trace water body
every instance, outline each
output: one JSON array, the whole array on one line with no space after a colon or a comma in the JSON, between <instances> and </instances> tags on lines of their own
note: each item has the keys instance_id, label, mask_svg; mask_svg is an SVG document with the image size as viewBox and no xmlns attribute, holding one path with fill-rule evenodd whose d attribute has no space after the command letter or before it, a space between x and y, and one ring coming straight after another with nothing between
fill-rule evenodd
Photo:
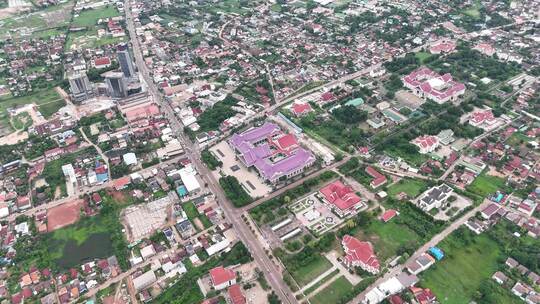
<instances>
[{"instance_id":1,"label":"water body","mask_svg":"<svg viewBox=\"0 0 540 304\"><path fill-rule=\"evenodd\" d=\"M84 263L95 259L106 258L113 255L113 251L112 242L109 233L94 233L87 238L82 244L78 245L76 241L70 240L65 243L62 258L56 261L57 264L60 269L67 269L79 266Z\"/></svg>"}]
</instances>

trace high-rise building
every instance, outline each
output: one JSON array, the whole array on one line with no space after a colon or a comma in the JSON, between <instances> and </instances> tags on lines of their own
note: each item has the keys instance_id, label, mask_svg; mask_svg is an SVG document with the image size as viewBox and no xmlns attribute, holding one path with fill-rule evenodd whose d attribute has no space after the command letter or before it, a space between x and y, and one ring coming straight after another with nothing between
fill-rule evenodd
<instances>
[{"instance_id":1,"label":"high-rise building","mask_svg":"<svg viewBox=\"0 0 540 304\"><path fill-rule=\"evenodd\" d=\"M89 80L88 77L84 71L74 71L68 74L68 79L70 86L70 90L72 99L76 102L81 102L90 98L94 97L94 92L92 84Z\"/></svg>"},{"instance_id":2,"label":"high-rise building","mask_svg":"<svg viewBox=\"0 0 540 304\"><path fill-rule=\"evenodd\" d=\"M125 45L119 45L117 48L117 52L118 60L120 67L120 68L124 75L126 79L131 79L135 77L135 71L131 57L127 45L123 44Z\"/></svg>"},{"instance_id":3,"label":"high-rise building","mask_svg":"<svg viewBox=\"0 0 540 304\"><path fill-rule=\"evenodd\" d=\"M128 92L127 87L126 80L123 73L119 72L110 71L103 74L102 75L105 79L107 86L109 95L114 98L123 98L128 96Z\"/></svg>"}]
</instances>

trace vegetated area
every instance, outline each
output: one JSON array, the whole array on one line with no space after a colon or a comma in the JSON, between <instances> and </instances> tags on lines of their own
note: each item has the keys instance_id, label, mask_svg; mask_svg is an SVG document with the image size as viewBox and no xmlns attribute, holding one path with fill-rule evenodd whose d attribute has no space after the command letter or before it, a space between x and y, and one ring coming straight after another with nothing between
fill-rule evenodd
<instances>
[{"instance_id":1,"label":"vegetated area","mask_svg":"<svg viewBox=\"0 0 540 304\"><path fill-rule=\"evenodd\" d=\"M295 280L300 286L304 286L332 267L332 264L324 257L320 255L316 255L310 262L302 267L294 268L294 270L290 270L288 269L292 276Z\"/></svg>"},{"instance_id":2,"label":"vegetated area","mask_svg":"<svg viewBox=\"0 0 540 304\"><path fill-rule=\"evenodd\" d=\"M74 2L70 0L66 2L54 5L28 13L19 14L0 20L0 39L6 39L11 36L12 39L18 38L29 35L34 38L46 37L65 33L71 17L71 13Z\"/></svg>"},{"instance_id":3,"label":"vegetated area","mask_svg":"<svg viewBox=\"0 0 540 304\"><path fill-rule=\"evenodd\" d=\"M215 158L215 157L208 149L201 151L201 158L202 160L207 166L210 170L214 170L217 168L222 166L223 164L222 162Z\"/></svg>"},{"instance_id":4,"label":"vegetated area","mask_svg":"<svg viewBox=\"0 0 540 304\"><path fill-rule=\"evenodd\" d=\"M395 198L398 194L403 192L406 193L409 198L415 198L428 188L426 182L420 179L416 179L404 178L393 184L388 186L387 193L390 197Z\"/></svg>"},{"instance_id":5,"label":"vegetated area","mask_svg":"<svg viewBox=\"0 0 540 304\"><path fill-rule=\"evenodd\" d=\"M484 172L478 176L467 188L467 190L483 197L487 197L488 195L493 194L498 190L508 193L512 192L511 191L508 186L505 185L505 179L495 176L491 176Z\"/></svg>"},{"instance_id":6,"label":"vegetated area","mask_svg":"<svg viewBox=\"0 0 540 304\"><path fill-rule=\"evenodd\" d=\"M236 112L231 108L238 103L238 100L229 95L223 100L212 107L204 111L198 118L197 123L201 126L200 131L204 132L218 129L222 122L236 114Z\"/></svg>"},{"instance_id":7,"label":"vegetated area","mask_svg":"<svg viewBox=\"0 0 540 304\"><path fill-rule=\"evenodd\" d=\"M102 7L83 11L77 16L73 18L71 26L73 28L82 28L82 30L71 32L68 35L66 43L66 50L70 50L75 48L88 47L96 47L126 41L126 37L116 37L108 36L98 37L97 34L98 29L104 28L106 24L105 20L109 18L119 16L120 14L118 10L112 5L107 5ZM102 23L98 25L98 24L101 19Z\"/></svg>"},{"instance_id":8,"label":"vegetated area","mask_svg":"<svg viewBox=\"0 0 540 304\"><path fill-rule=\"evenodd\" d=\"M462 226L439 244L445 253L445 258L426 271L421 277L421 285L430 289L434 292L441 303L467 303L474 301L480 304L505 303L523 303L520 299L511 294L511 286L501 286L495 283L491 278L494 272L506 269L504 262L507 257L513 257L532 271L538 271L539 259L539 241L526 236L518 238L512 235L512 230L519 230L519 228L508 222L504 221L497 224L486 232L480 235L476 235Z\"/></svg>"},{"instance_id":9,"label":"vegetated area","mask_svg":"<svg viewBox=\"0 0 540 304\"><path fill-rule=\"evenodd\" d=\"M242 242L237 242L229 252L224 253L220 256L214 256L205 261L203 265L196 267L195 268L187 258L184 262L188 271L184 274L171 287L167 289L153 300L152 303L159 304L174 304L195 303L199 303L203 301L204 297L198 286L196 283L197 279L208 274L209 270L220 265L227 267L228 266L239 264L244 264L253 260L248 250Z\"/></svg>"},{"instance_id":10,"label":"vegetated area","mask_svg":"<svg viewBox=\"0 0 540 304\"><path fill-rule=\"evenodd\" d=\"M285 110L282 111L286 116L302 128L311 136L340 150L345 151L354 151L356 146L364 145L366 136L363 130L358 125L367 119L367 112L363 111L352 105L346 105L331 111L329 116L325 116L326 111L315 104L311 104L315 111L300 118L294 118L290 112Z\"/></svg>"},{"instance_id":11,"label":"vegetated area","mask_svg":"<svg viewBox=\"0 0 540 304\"><path fill-rule=\"evenodd\" d=\"M276 221L278 221L280 216L288 215L286 205L313 191L318 190L318 187L327 182L337 177L336 173L332 171L326 171L318 176L306 180L300 185L292 189L287 190L283 194L273 198L257 206L249 211L251 217L259 224L270 223Z\"/></svg>"},{"instance_id":12,"label":"vegetated area","mask_svg":"<svg viewBox=\"0 0 540 304\"><path fill-rule=\"evenodd\" d=\"M0 97L0 123L5 127L10 127L9 116L7 109L28 104L36 104L39 112L46 118L50 117L66 104L62 97L52 88L46 90L35 92L29 95L14 97Z\"/></svg>"},{"instance_id":13,"label":"vegetated area","mask_svg":"<svg viewBox=\"0 0 540 304\"><path fill-rule=\"evenodd\" d=\"M47 162L45 166L43 171L42 176L50 187L54 193L59 186L64 196L67 192L65 180L65 177L62 170L62 166L66 164L73 163L77 158L82 157L86 155L96 155L97 153L94 147L89 147L75 153L67 154L63 155L62 158L54 160Z\"/></svg>"},{"instance_id":14,"label":"vegetated area","mask_svg":"<svg viewBox=\"0 0 540 304\"><path fill-rule=\"evenodd\" d=\"M31 266L61 270L66 270L88 260L99 258L105 258L115 254L119 262L120 267L125 271L128 267L128 256L127 243L122 232L123 227L118 220L119 205L104 202L99 213L92 217L84 217L75 224L62 228L46 234L38 234L34 237L30 235L16 244L17 255L16 261L18 271L28 270Z\"/></svg>"},{"instance_id":15,"label":"vegetated area","mask_svg":"<svg viewBox=\"0 0 540 304\"><path fill-rule=\"evenodd\" d=\"M314 304L319 304L338 303L345 294L350 293L353 289L353 285L343 276L341 276L318 293L310 299L310 302Z\"/></svg>"},{"instance_id":16,"label":"vegetated area","mask_svg":"<svg viewBox=\"0 0 540 304\"><path fill-rule=\"evenodd\" d=\"M205 229L211 227L212 225L211 221L210 221L206 215L202 214L199 213L196 207L193 202L188 202L184 204L183 203L182 207L184 211L185 211L188 218L196 228L195 220L197 220L201 222Z\"/></svg>"},{"instance_id":17,"label":"vegetated area","mask_svg":"<svg viewBox=\"0 0 540 304\"><path fill-rule=\"evenodd\" d=\"M253 200L239 182L234 176L226 176L219 178L219 182L224 191L226 196L233 204L236 208L242 207L252 202Z\"/></svg>"}]
</instances>

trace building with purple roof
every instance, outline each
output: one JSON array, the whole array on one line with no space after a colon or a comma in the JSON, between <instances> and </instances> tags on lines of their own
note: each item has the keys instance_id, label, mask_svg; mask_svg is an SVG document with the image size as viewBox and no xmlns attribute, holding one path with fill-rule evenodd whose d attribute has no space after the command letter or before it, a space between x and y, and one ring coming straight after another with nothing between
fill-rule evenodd
<instances>
[{"instance_id":1,"label":"building with purple roof","mask_svg":"<svg viewBox=\"0 0 540 304\"><path fill-rule=\"evenodd\" d=\"M281 179L291 178L304 172L306 168L312 166L317 158L310 151L300 147L294 135L284 133L279 126L273 123L266 122L262 126L253 128L239 134L234 134L229 141L229 145L233 148L238 158L247 167L253 167L264 180L274 184Z\"/></svg>"}]
</instances>

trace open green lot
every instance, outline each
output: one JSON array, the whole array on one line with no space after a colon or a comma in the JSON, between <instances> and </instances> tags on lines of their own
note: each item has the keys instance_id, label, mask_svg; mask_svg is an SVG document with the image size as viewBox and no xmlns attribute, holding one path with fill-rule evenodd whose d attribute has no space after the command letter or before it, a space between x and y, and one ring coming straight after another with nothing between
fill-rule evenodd
<instances>
[{"instance_id":1,"label":"open green lot","mask_svg":"<svg viewBox=\"0 0 540 304\"><path fill-rule=\"evenodd\" d=\"M314 304L323 304L338 303L347 293L352 292L353 286L343 275L337 279L317 294L314 297L310 298L310 302Z\"/></svg>"},{"instance_id":2,"label":"open green lot","mask_svg":"<svg viewBox=\"0 0 540 304\"><path fill-rule=\"evenodd\" d=\"M303 286L307 284L332 267L332 264L324 257L319 255L310 263L303 267L298 268L297 270L291 271L291 274L299 286Z\"/></svg>"},{"instance_id":3,"label":"open green lot","mask_svg":"<svg viewBox=\"0 0 540 304\"><path fill-rule=\"evenodd\" d=\"M96 26L99 19L104 19L112 17L115 17L120 15L119 11L115 7L108 5L97 9L93 9L82 11L77 17L73 18L72 27L91 27Z\"/></svg>"},{"instance_id":4,"label":"open green lot","mask_svg":"<svg viewBox=\"0 0 540 304\"><path fill-rule=\"evenodd\" d=\"M414 54L416 55L415 56L421 64L425 62L424 61L432 56L430 53L426 52L418 52Z\"/></svg>"},{"instance_id":5,"label":"open green lot","mask_svg":"<svg viewBox=\"0 0 540 304\"><path fill-rule=\"evenodd\" d=\"M406 226L399 224L394 220L384 223L379 220L373 220L367 227L358 229L354 234L360 240L370 241L373 245L375 249L375 252L382 265L384 261L392 257L396 256L400 247L408 245L416 247L419 242L420 238L417 234Z\"/></svg>"},{"instance_id":6,"label":"open green lot","mask_svg":"<svg viewBox=\"0 0 540 304\"><path fill-rule=\"evenodd\" d=\"M69 1L58 5L54 5L28 13L24 13L0 20L0 39L9 37L14 38L18 38L30 36L36 38L41 37L45 37L65 32L61 28L69 25L69 21L74 1Z\"/></svg>"},{"instance_id":7,"label":"open green lot","mask_svg":"<svg viewBox=\"0 0 540 304\"><path fill-rule=\"evenodd\" d=\"M480 17L480 13L479 9L475 7L471 7L471 8L466 9L461 12L466 15L475 19L478 19Z\"/></svg>"},{"instance_id":8,"label":"open green lot","mask_svg":"<svg viewBox=\"0 0 540 304\"><path fill-rule=\"evenodd\" d=\"M458 241L458 236L452 234L439 245L445 252L446 256L442 261L438 262L424 273L421 280L421 285L431 289L437 297L441 303L455 304L468 303L472 300L474 294L478 289L482 281L490 278L493 273L497 271L498 261L501 257L501 251L497 243L491 239L485 234L473 237L472 242L466 244Z\"/></svg>"},{"instance_id":9,"label":"open green lot","mask_svg":"<svg viewBox=\"0 0 540 304\"><path fill-rule=\"evenodd\" d=\"M396 195L402 192L406 193L410 198L414 198L418 196L422 192L426 189L427 185L424 181L417 179L406 179L402 179L388 187L387 194L394 199Z\"/></svg>"},{"instance_id":10,"label":"open green lot","mask_svg":"<svg viewBox=\"0 0 540 304\"><path fill-rule=\"evenodd\" d=\"M61 107L65 105L65 101L61 97L53 88L44 90L34 93L30 95L15 97L8 96L0 98L0 123L4 124L4 126L9 126L9 116L7 112L7 108L13 108L15 107L33 103L38 105L38 109L44 111L43 115L47 118L53 114Z\"/></svg>"},{"instance_id":11,"label":"open green lot","mask_svg":"<svg viewBox=\"0 0 540 304\"><path fill-rule=\"evenodd\" d=\"M206 215L202 214L199 213L196 207L193 202L189 202L182 205L184 212L185 210L187 217L193 224L195 219L199 219L205 228L208 228L212 226L211 222Z\"/></svg>"},{"instance_id":12,"label":"open green lot","mask_svg":"<svg viewBox=\"0 0 540 304\"><path fill-rule=\"evenodd\" d=\"M499 177L493 176L488 175L484 172L476 178L473 182L467 189L472 192L485 197L496 192L498 190L504 191L508 187L505 184L505 180Z\"/></svg>"}]
</instances>

